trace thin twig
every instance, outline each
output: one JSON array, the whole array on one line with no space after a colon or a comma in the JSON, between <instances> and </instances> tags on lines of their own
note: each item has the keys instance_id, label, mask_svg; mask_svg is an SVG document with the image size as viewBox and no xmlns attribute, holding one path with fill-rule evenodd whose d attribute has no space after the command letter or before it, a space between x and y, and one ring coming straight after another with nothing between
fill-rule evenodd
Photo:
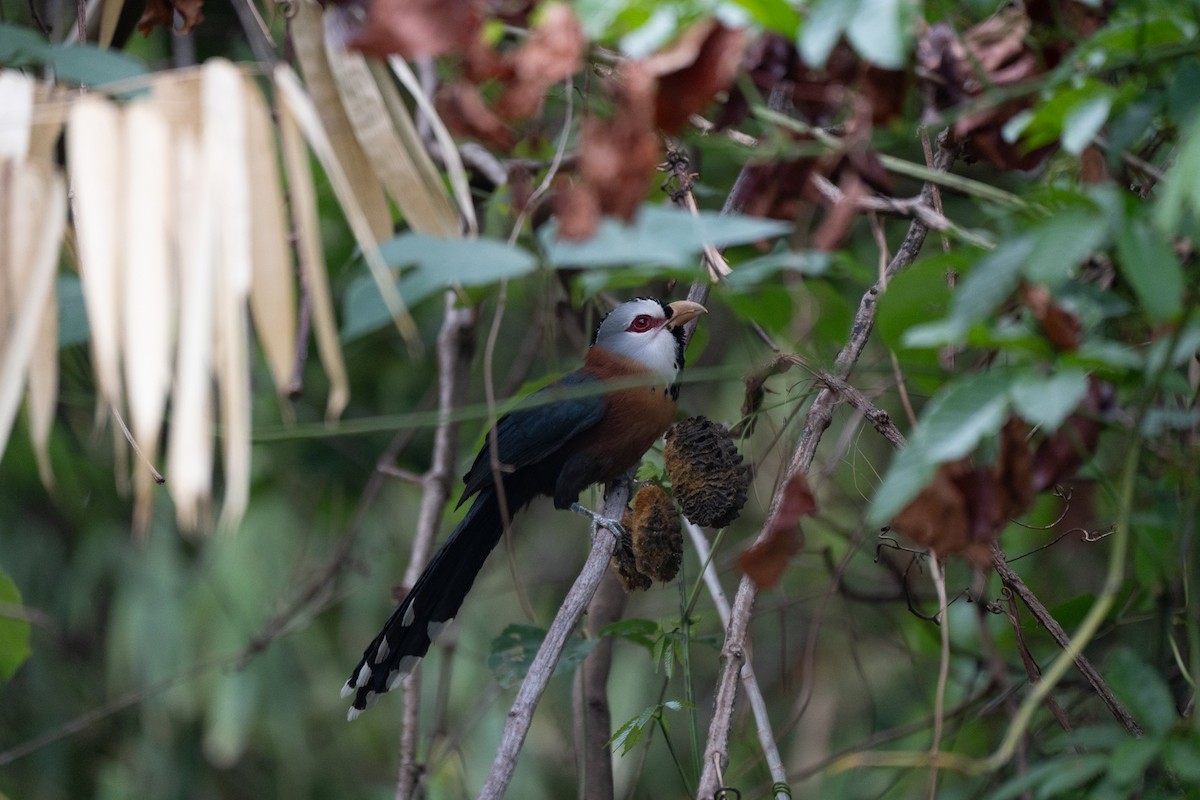
<instances>
[{"instance_id":1,"label":"thin twig","mask_svg":"<svg viewBox=\"0 0 1200 800\"><path fill-rule=\"evenodd\" d=\"M469 308L457 308L454 292L446 291L444 297L444 319L437 339L438 389L438 424L434 434L433 453L430 468L421 480L423 491L409 563L404 578L404 585L410 587L414 585L428 561L445 508L450 496L456 461L458 425L453 421L453 413L462 401L463 389L474 348L475 312ZM414 670L404 684L404 713L399 748L400 762L395 797L404 800L415 796L424 772L416 753L418 740L420 668Z\"/></svg>"},{"instance_id":2,"label":"thin twig","mask_svg":"<svg viewBox=\"0 0 1200 800\"><path fill-rule=\"evenodd\" d=\"M137 456L143 463L146 468L151 472L154 482L161 485L165 483L165 477L156 469L154 465L141 449L132 434L119 411L115 406L111 406L111 413L118 424L124 436Z\"/></svg>"},{"instance_id":3,"label":"thin twig","mask_svg":"<svg viewBox=\"0 0 1200 800\"><path fill-rule=\"evenodd\" d=\"M1046 608L1008 563L999 547L995 546L993 550L993 565L1004 584L1021 600L1060 647L1068 649L1072 640ZM1132 735L1140 737L1143 733L1141 727L1115 696L1103 678L1093 666L1088 658L1080 652L1075 659L1076 666L1118 722Z\"/></svg>"},{"instance_id":4,"label":"thin twig","mask_svg":"<svg viewBox=\"0 0 1200 800\"><path fill-rule=\"evenodd\" d=\"M766 702L756 679L752 664L747 660L743 665L741 675L742 684L753 713L759 739L772 779L779 788L775 793L776 800L786 800L791 794L782 787L787 787L787 775L771 724ZM685 528L697 552L700 562L704 565L703 578L723 625L728 625L731 613L729 602L717 574L712 558L712 548L701 529L685 519Z\"/></svg>"},{"instance_id":5,"label":"thin twig","mask_svg":"<svg viewBox=\"0 0 1200 800\"><path fill-rule=\"evenodd\" d=\"M948 680L950 653L950 638L948 608L944 571L940 559L936 553L932 553L929 561L931 574L938 597L939 610L936 616L940 630L940 650L938 678L935 691L932 739L930 751L930 785L929 796L930 800L936 800L938 777L938 758L944 723L946 685Z\"/></svg>"},{"instance_id":6,"label":"thin twig","mask_svg":"<svg viewBox=\"0 0 1200 800\"><path fill-rule=\"evenodd\" d=\"M699 792L700 797L712 797L719 787L719 769L727 758L729 732L737 693L738 675L746 658L745 651L757 586L745 575L740 582L721 655L722 667L715 694L713 719L710 728ZM833 411L840 395L826 386L818 394L808 411L800 438L781 485L786 485L791 476L808 472L823 432L831 425ZM835 361L833 376L844 380L850 373L866 345L873 327L880 287L877 283L864 294L852 324L849 339ZM928 228L919 218L914 218L904 240L885 273L887 280L912 263L920 251ZM783 495L781 491L774 496L764 526L757 539L763 539L775 526L775 521L781 510ZM954 158L953 153L942 145L943 139L939 136L939 151L935 166L940 170L947 171ZM926 198L931 190L928 183L922 193Z\"/></svg>"}]
</instances>

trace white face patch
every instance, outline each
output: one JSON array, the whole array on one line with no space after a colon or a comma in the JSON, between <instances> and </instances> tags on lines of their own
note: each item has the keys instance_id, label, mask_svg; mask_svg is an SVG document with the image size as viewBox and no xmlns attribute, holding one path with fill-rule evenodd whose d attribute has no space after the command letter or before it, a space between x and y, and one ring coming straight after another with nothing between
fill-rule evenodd
<instances>
[{"instance_id":1,"label":"white face patch","mask_svg":"<svg viewBox=\"0 0 1200 800\"><path fill-rule=\"evenodd\" d=\"M595 344L611 353L631 359L643 365L646 369L662 376L665 386L675 383L679 372L678 357L678 342L671 330L661 323L666 320L666 312L657 301L643 298L627 302L616 308L605 318L597 332ZM660 322L649 330L642 332L629 330L630 324L642 314Z\"/></svg>"}]
</instances>

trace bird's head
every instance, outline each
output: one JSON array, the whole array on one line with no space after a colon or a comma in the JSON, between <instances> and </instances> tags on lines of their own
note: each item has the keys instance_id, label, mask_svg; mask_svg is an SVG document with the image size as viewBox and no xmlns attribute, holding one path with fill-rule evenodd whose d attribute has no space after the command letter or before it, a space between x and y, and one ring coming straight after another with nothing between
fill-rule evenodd
<instances>
[{"instance_id":1,"label":"bird's head","mask_svg":"<svg viewBox=\"0 0 1200 800\"><path fill-rule=\"evenodd\" d=\"M662 375L669 384L673 384L684 364L684 324L707 311L701 304L685 300L678 301L668 304L656 298L643 297L628 301L616 307L602 320L593 339L592 344L613 354L633 360Z\"/></svg>"}]
</instances>

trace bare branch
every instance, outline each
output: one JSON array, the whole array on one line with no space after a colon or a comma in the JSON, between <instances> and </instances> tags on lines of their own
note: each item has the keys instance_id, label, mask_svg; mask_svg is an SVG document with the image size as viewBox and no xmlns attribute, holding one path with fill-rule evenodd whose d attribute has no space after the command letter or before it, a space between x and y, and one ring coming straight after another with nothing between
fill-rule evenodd
<instances>
[{"instance_id":1,"label":"bare branch","mask_svg":"<svg viewBox=\"0 0 1200 800\"><path fill-rule=\"evenodd\" d=\"M757 590L753 581L744 576L739 585L721 656L722 666L715 696L713 718L703 760L703 767L698 796L711 797L720 787L720 772L727 760L728 738L737 692L738 676L745 661L750 621ZM881 279L863 295L851 328L849 339L835 361L833 376L843 380L848 376L864 349L872 331L881 284L912 263L921 250L928 227L920 218L914 218L903 242ZM833 411L841 396L827 386L817 395L808 411L800 438L781 485L785 485L794 474L808 472L823 433L831 425ZM782 504L782 493L775 493L759 539L773 529ZM954 153L944 146L944 136L940 136L935 168L947 171L954 158ZM927 184L921 193L927 203L931 187Z\"/></svg>"},{"instance_id":2,"label":"bare branch","mask_svg":"<svg viewBox=\"0 0 1200 800\"><path fill-rule=\"evenodd\" d=\"M530 726L534 710L548 684L567 641L607 571L616 541L612 533L594 523L592 527L592 549L583 569L565 598L518 692L507 718L503 738L495 756L489 775L479 795L480 800L498 800L504 795L515 769L518 756ZM628 480L620 480L607 487L603 515L610 518L620 518L629 500L630 488Z\"/></svg>"},{"instance_id":3,"label":"bare branch","mask_svg":"<svg viewBox=\"0 0 1200 800\"><path fill-rule=\"evenodd\" d=\"M474 348L475 310L470 308L457 308L454 292L448 290L444 296L445 313L437 341L438 385L438 423L434 437L433 454L430 469L421 480L423 492L410 559L404 578L404 586L412 587L428 561L452 486L456 460L458 424L451 422L453 411L460 405ZM420 668L417 668L404 684L404 715L399 747L400 763L395 796L406 800L416 795L424 770L417 758Z\"/></svg>"}]
</instances>

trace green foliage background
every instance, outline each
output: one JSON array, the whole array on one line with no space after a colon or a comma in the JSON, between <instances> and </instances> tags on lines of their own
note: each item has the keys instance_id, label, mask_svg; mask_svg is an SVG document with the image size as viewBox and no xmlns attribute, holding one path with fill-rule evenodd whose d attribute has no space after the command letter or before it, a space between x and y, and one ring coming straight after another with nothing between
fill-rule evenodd
<instances>
[{"instance_id":1,"label":"green foliage background","mask_svg":"<svg viewBox=\"0 0 1200 800\"><path fill-rule=\"evenodd\" d=\"M828 770L829 755L857 749L928 750L940 631L923 616L937 609L923 560L877 529L948 459L990 447L1010 408L1049 430L1071 410L1088 374L1114 384L1117 409L1067 501L1046 495L1000 539L1013 565L1068 632L1081 621L1103 585L1115 542L1127 542L1127 568L1088 654L1147 733L1129 737L1073 671L1052 695L1073 724L1066 733L1044 708L1033 717L1018 760L988 774L942 773L939 797L1200 797L1200 729L1194 707L1200 664L1197 543L1200 319L1195 315L1200 184L1199 3L1125 0L1060 69L1039 76L1020 134L1032 145L1058 141L1062 149L1037 171L1003 173L982 162L954 169L986 186L944 191L947 217L992 248L931 234L920 259L882 295L876 334L851 381L902 422L898 375L922 419L898 457L848 408L839 410L810 477L821 509L781 586L759 598L752 655L797 798L923 797L928 768ZM287 426L260 363L252 505L236 536L181 539L164 492L148 537L134 541L108 435L93 431L94 403L77 284L63 276L63 387L52 452L57 486L43 489L26 439L18 430L0 462L0 794L14 798L391 797L400 700L395 697L348 726L337 687L388 611L391 587L403 573L420 490L392 480L372 503L360 501L378 460L398 430L412 434L395 465L421 474L430 458L432 405L433 359L413 359L395 333L368 315L373 301L333 201L325 196L327 247L342 311L353 398L340 427L323 426L324 376L311 365ZM538 505L520 519L511 553L498 549L446 641L424 663L422 739L431 798L472 796L485 775L513 693L487 669L493 641L509 624L546 625L587 551L586 523ZM842 251L767 259L747 245L729 250L735 277L715 290L690 354L684 411L734 423L741 413L742 375L771 355L752 322L784 350L827 368L846 338L859 297L876 280L878 250L863 221ZM682 633L681 597L690 595L700 564L689 550L682 582L633 597L617 640L612 695L620 793L634 797L685 797L698 769L689 729L703 733L724 630L703 597ZM598 312L590 299L602 291L680 296L693 252L660 229L654 264L600 265L567 278L533 236L489 260L498 270L468 289L490 323L499 277L512 276L495 356L497 386L504 398L575 365ZM953 561L949 571L951 648L944 750L985 757L999 742L1027 685L1022 648L1045 668L1058 650L1025 612L1011 625L994 575L970 603L971 569ZM990 3L816 0L799 10L779 0L747 0L718 7L790 38L813 60L844 35L865 59L910 71L917 17L964 28L995 10ZM757 476L747 513L724 534L715 562L728 592L737 583L736 551L756 534L817 380L799 370L773 379L754 434L740 443ZM560 676L540 708L509 796L558 799L575 793L571 678ZM577 6L589 34L604 43L649 50L719 4L589 0ZM1039 282L1083 323L1078 351L1056 352L1013 296L1021 282ZM716 209L750 151L716 137L692 137L702 205ZM726 782L752 798L770 795L750 716L737 716ZM417 259L410 298L428 351L441 321L440 293ZM900 123L874 131L873 149L921 165L916 107ZM485 431L481 355L473 364L460 450L463 465ZM1078 155L1096 145L1116 179L1084 186ZM152 68L166 66L170 43L159 33L128 48ZM507 238L508 201L503 191L488 199L489 236ZM200 52L249 57L243 42L208 36ZM783 155L791 145L769 121L746 125ZM236 29L230 11L210 2L206 31ZM29 27L25 6L4 0L4 21ZM516 570L535 616L526 618L512 582ZM893 252L908 221L885 223ZM896 196L916 194L917 180L896 178ZM537 352L518 373L505 369L531 348ZM554 131L562 110L552 102L545 126ZM1130 475L1132 503L1121 504L1123 476ZM1144 198L1119 181L1135 175Z\"/></svg>"}]
</instances>

